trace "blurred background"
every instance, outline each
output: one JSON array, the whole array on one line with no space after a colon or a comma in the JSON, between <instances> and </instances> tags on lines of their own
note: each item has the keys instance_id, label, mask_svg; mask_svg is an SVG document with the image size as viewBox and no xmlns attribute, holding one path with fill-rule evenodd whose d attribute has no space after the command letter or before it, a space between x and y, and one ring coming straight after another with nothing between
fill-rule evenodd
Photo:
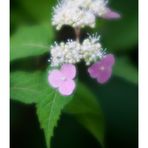
<instances>
[{"instance_id":1,"label":"blurred background","mask_svg":"<svg viewBox=\"0 0 148 148\"><path fill-rule=\"evenodd\" d=\"M122 17L120 20L112 21L108 21L100 19L97 20L97 25L95 29L86 28L82 30L82 40L86 37L88 32L91 33L96 32L101 35L101 40L103 47L107 48L107 51L114 54L116 58L116 64L113 71L113 75L110 81L104 85L99 85L89 77L86 71L86 67L82 64L77 65L81 71L78 78L82 80L97 97L104 113L106 130L105 135L105 142L106 148L138 148L138 73L138 4L138 0L109 0L110 7L119 12ZM11 116L11 148L46 148L43 133L40 129L34 105L26 105L10 100ZM34 25L39 24L42 22L46 22L51 23L52 6L56 5L56 0L11 0L10 17L11 36L13 36L19 27L27 25ZM52 148L93 148L99 148L101 147L95 138L72 117L63 112L63 114L55 131L55 135L52 141ZM74 31L69 27L63 27L61 31L55 31L55 35L54 39L60 41L69 38L74 39ZM35 70L34 64L24 64L23 61L15 61L11 63L11 71L22 68L20 63L22 62L24 70ZM43 64L47 64L48 53L43 56Z\"/></svg>"}]
</instances>

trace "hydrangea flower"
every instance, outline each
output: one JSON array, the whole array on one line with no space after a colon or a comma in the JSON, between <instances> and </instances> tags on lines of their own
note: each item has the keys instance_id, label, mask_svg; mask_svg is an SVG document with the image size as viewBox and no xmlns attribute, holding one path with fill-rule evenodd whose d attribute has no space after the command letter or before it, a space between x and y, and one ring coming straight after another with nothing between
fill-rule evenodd
<instances>
[{"instance_id":1,"label":"hydrangea flower","mask_svg":"<svg viewBox=\"0 0 148 148\"><path fill-rule=\"evenodd\" d=\"M64 25L68 25L74 27L74 28L78 27L83 28L85 26L95 27L95 22L96 20L94 15L89 11L84 10L79 8L78 5L78 3L74 3L76 2L69 0L71 1L64 1L64 0L60 2L54 9L54 14L52 20L52 25L56 26L57 31L58 30Z\"/></svg>"},{"instance_id":2,"label":"hydrangea flower","mask_svg":"<svg viewBox=\"0 0 148 148\"><path fill-rule=\"evenodd\" d=\"M59 91L61 95L66 96L71 95L73 92L75 88L75 81L73 79L75 78L76 74L76 69L75 65L69 64L63 64L60 70L55 69L49 72L48 79L49 84L54 88L58 89L58 91Z\"/></svg>"},{"instance_id":3,"label":"hydrangea flower","mask_svg":"<svg viewBox=\"0 0 148 148\"><path fill-rule=\"evenodd\" d=\"M96 35L90 35L81 42L80 43L81 28L87 26L91 27L95 27L96 19L97 17L107 19L120 19L120 14L114 11L108 7L108 0L61 0L53 10L52 25L56 27L58 31L64 25L68 25L74 28L76 40L68 40L67 42L55 43L50 49L50 54L51 56L49 60L50 62L50 66L54 68L53 70L49 72L48 80L50 85L54 88L58 90L61 95L67 96L72 94L75 88L75 83L74 79L76 75L76 69L75 64L80 63L78 62L84 61L86 65L92 65L88 69L90 76L95 79L102 84L107 82L111 76L112 72L112 68L115 62L115 57L111 54L106 54L106 50L103 49L100 40L100 36ZM58 67L62 67L59 70Z\"/></svg>"},{"instance_id":4,"label":"hydrangea flower","mask_svg":"<svg viewBox=\"0 0 148 148\"><path fill-rule=\"evenodd\" d=\"M116 19L120 18L120 15L116 12L112 11L107 5L108 4L108 0L61 0L56 7L54 7L53 17L52 20L52 24L57 27L55 28L58 30L64 25L69 25L75 28L77 27L82 28L85 26L94 27L95 27L96 17L99 17L107 19Z\"/></svg>"},{"instance_id":5,"label":"hydrangea flower","mask_svg":"<svg viewBox=\"0 0 148 148\"><path fill-rule=\"evenodd\" d=\"M107 55L99 61L95 63L88 68L88 71L91 77L97 79L98 82L102 84L107 82L111 76L112 72L112 66L114 65L115 61L115 59L113 55L111 54L109 54Z\"/></svg>"},{"instance_id":6,"label":"hydrangea flower","mask_svg":"<svg viewBox=\"0 0 148 148\"><path fill-rule=\"evenodd\" d=\"M51 56L50 60L51 64L52 67L56 67L60 66L65 63L74 64L78 63L83 60L85 61L86 65L90 65L92 62L96 62L97 60L102 58L105 54L105 52L102 48L102 46L100 43L100 36L96 35L89 35L89 37L84 40L81 45L79 42L71 40L69 40L65 43L63 43L57 44L56 42L54 46L51 46L51 51L50 49Z\"/></svg>"}]
</instances>

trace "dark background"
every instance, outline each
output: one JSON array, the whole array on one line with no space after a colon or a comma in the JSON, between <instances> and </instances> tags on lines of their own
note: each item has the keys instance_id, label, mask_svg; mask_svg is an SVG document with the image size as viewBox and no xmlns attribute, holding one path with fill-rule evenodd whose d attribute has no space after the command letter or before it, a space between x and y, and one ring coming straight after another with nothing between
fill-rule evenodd
<instances>
[{"instance_id":1,"label":"dark background","mask_svg":"<svg viewBox=\"0 0 148 148\"><path fill-rule=\"evenodd\" d=\"M127 67L123 65L122 78L118 75L114 75L108 83L104 85L99 85L88 76L85 71L85 67L82 63L78 66L81 71L79 74L80 79L89 86L96 96L98 96L98 100L103 110L106 122L106 148L138 148L138 86L136 82L137 80L137 74L134 76L138 68L138 39L137 35L138 17L138 0L110 0L110 6L122 14L122 18L117 21L107 21L103 20L97 21L97 26L95 30L87 28L82 30L82 39L86 36L86 32L98 32L102 35L101 39L103 44L110 52L114 53L118 61L118 58L126 57L130 62L135 70L134 73L128 72ZM14 101L10 101L11 115L11 148L46 148L45 144L43 132L40 128L35 109L35 105L25 105ZM72 117L64 113L63 113L58 126L55 131L55 135L52 141L52 148L99 148L100 146L96 139ZM49 8L56 2L53 0L11 0L11 15L10 19L11 35L13 35L18 28L23 25L34 25L46 20L50 21L51 11ZM64 27L60 32L56 32L56 40L65 40L68 38L74 38L73 30L68 27ZM127 80L124 75L128 76L133 80L131 81ZM45 59L47 61L47 55Z\"/></svg>"}]
</instances>

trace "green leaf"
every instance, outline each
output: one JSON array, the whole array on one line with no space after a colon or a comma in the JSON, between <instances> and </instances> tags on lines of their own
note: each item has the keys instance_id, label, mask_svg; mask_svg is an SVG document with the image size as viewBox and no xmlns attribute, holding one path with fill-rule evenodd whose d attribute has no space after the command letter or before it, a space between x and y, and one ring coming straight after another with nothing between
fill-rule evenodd
<instances>
[{"instance_id":1,"label":"green leaf","mask_svg":"<svg viewBox=\"0 0 148 148\"><path fill-rule=\"evenodd\" d=\"M10 17L11 25L11 31L15 31L13 30L17 28L22 25L30 23L34 23L34 24L46 21L50 22L49 21L51 20L52 10L53 7L57 0L23 0L13 0L13 2L11 6L11 13Z\"/></svg>"},{"instance_id":2,"label":"green leaf","mask_svg":"<svg viewBox=\"0 0 148 148\"><path fill-rule=\"evenodd\" d=\"M90 79L90 81L87 80L87 83L91 91L97 96L99 96L99 98L98 98L102 108L105 115L105 118L107 122L107 136L112 138L111 139L111 148L114 148L115 146L120 148L121 147L121 143L123 143L123 144L122 148L131 147L126 143L130 143L135 146L135 142L137 137L138 116L138 86L133 83L126 81L122 78L114 76L113 76L109 82L104 85L100 85L96 82L95 82ZM119 143L116 141L120 141Z\"/></svg>"},{"instance_id":3,"label":"green leaf","mask_svg":"<svg viewBox=\"0 0 148 148\"><path fill-rule=\"evenodd\" d=\"M52 90L49 86L48 82L47 81L47 76L42 72L36 72L30 73L19 71L17 72L12 72L10 76L11 83L10 84L10 95L13 100L19 101L23 103L29 104L32 103L36 103L42 100L43 98L48 97L48 93L49 95L52 91Z\"/></svg>"},{"instance_id":4,"label":"green leaf","mask_svg":"<svg viewBox=\"0 0 148 148\"><path fill-rule=\"evenodd\" d=\"M26 1L18 0L13 0L12 5L11 3L10 18L10 25L11 35L21 26L28 24L37 24L43 21L47 20L49 21L49 4L48 0L42 0L42 4L41 1L41 0L24 0ZM48 16L48 19L47 18Z\"/></svg>"},{"instance_id":5,"label":"green leaf","mask_svg":"<svg viewBox=\"0 0 148 148\"><path fill-rule=\"evenodd\" d=\"M58 1L56 0L27 0L23 1L17 0L18 2L18 4L24 11L35 19L40 21L44 20L48 21L46 20L49 20L50 17L48 16L51 16L52 12L52 9L53 5Z\"/></svg>"},{"instance_id":6,"label":"green leaf","mask_svg":"<svg viewBox=\"0 0 148 148\"><path fill-rule=\"evenodd\" d=\"M96 98L91 92L84 84L80 83L78 83L77 89L75 95L74 94L74 99L69 103L65 110L65 112L72 114L87 130L91 132L94 137L99 141L102 146L104 146L104 135L105 131L104 120L103 114L99 105Z\"/></svg>"},{"instance_id":7,"label":"green leaf","mask_svg":"<svg viewBox=\"0 0 148 148\"><path fill-rule=\"evenodd\" d=\"M132 64L129 59L125 57L120 57L122 58L117 58L116 61L113 71L113 74L116 76L118 76L125 79L126 80L135 84L139 83L138 82L138 73L136 68Z\"/></svg>"},{"instance_id":8,"label":"green leaf","mask_svg":"<svg viewBox=\"0 0 148 148\"><path fill-rule=\"evenodd\" d=\"M73 96L65 97L61 96L58 92L53 91L52 93L51 91L51 95L50 93L47 99L47 97L43 99L40 103L37 104L37 112L39 119L41 127L42 128L43 128L45 135L46 139L47 147L50 147L50 142L51 138L53 135L53 130L54 128L57 124L57 122L60 116L61 112L65 106L65 105L71 101L72 97Z\"/></svg>"},{"instance_id":9,"label":"green leaf","mask_svg":"<svg viewBox=\"0 0 148 148\"><path fill-rule=\"evenodd\" d=\"M11 44L10 56L10 60L12 61L18 59L27 57L40 55L45 53L49 51L49 46L52 41L53 37L53 31L51 26L42 24L44 25L33 26L23 27L22 27L11 37L11 41L10 46Z\"/></svg>"},{"instance_id":10,"label":"green leaf","mask_svg":"<svg viewBox=\"0 0 148 148\"><path fill-rule=\"evenodd\" d=\"M10 95L13 100L19 101L27 104L36 103L38 117L40 122L41 128L43 128L45 134L47 146L49 148L50 146L50 141L53 134L54 128L55 127L60 116L61 112L66 104L70 102L72 98L72 96L65 97L60 95L57 91L56 89L52 89L49 85L47 79L47 75L46 75L42 72L36 72L32 73L22 72L18 71L20 72L12 72L11 75L11 93Z\"/></svg>"}]
</instances>

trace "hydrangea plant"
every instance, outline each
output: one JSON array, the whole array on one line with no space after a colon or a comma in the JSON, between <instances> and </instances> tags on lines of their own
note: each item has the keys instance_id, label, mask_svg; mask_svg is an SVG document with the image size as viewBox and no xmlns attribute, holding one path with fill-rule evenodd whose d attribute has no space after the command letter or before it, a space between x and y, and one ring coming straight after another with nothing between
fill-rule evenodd
<instances>
[{"instance_id":1,"label":"hydrangea plant","mask_svg":"<svg viewBox=\"0 0 148 148\"><path fill-rule=\"evenodd\" d=\"M108 6L108 1L104 0L61 0L54 9L52 20L52 25L56 27L58 31L64 25L68 25L74 28L76 37L76 40L69 40L65 43L62 42L58 45L55 41L55 45L51 46L51 51L50 49L51 57L49 60L54 70L49 70L49 84L53 87L58 89L61 95L71 95L75 89L76 84L73 79L76 74L76 64L82 61L85 61L86 65L89 66L88 71L92 78L96 78L98 82L102 84L107 82L111 76L112 71L112 67L115 62L115 57L111 54L107 54L105 48L104 50L100 42L100 36L92 34L81 43L80 42L80 36L81 28L88 26L94 28L95 26L97 17L108 19L116 19L120 18L120 14L112 10ZM55 70L59 68L60 66L62 70Z\"/></svg>"},{"instance_id":2,"label":"hydrangea plant","mask_svg":"<svg viewBox=\"0 0 148 148\"><path fill-rule=\"evenodd\" d=\"M114 55L107 52L102 46L100 40L100 35L94 34L90 35L81 42L80 43L81 29L87 26L93 28L96 26L96 19L102 18L107 20L120 18L120 15L108 7L108 1L104 0L61 0L53 9L52 22L48 23L48 26L42 25L25 27L18 30L11 39L11 67L15 66L15 62L19 61L19 65L17 70L12 68L11 77L11 98L20 102L27 104L35 104L41 128L43 129L45 136L47 148L50 148L51 138L53 135L55 127L63 109L67 113L68 113L74 116L93 136L103 145L104 141L104 119L102 115L102 112L96 98L90 90L78 79L76 83L77 73L77 69L76 64L83 61L86 65L86 70L90 77L96 80L98 83L103 84L107 82L111 76L112 72L112 68L115 63ZM50 65L47 73L43 67L41 58L45 53L49 52L49 46L52 42L52 37L54 33L52 29L51 24L58 30L60 29L65 25L69 25L74 29L76 38L73 40L68 39L67 42L55 43L50 47L50 55L49 61ZM24 71L22 67L25 65L28 69L28 58L31 62L32 66L36 70L28 71Z\"/></svg>"}]
</instances>

